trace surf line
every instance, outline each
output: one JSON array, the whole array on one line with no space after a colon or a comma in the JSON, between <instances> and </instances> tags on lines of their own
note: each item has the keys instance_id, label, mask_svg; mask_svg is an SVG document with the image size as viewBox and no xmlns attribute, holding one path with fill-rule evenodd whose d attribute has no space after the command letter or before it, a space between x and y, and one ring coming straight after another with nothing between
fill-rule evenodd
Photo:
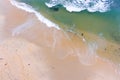
<instances>
[{"instance_id":1,"label":"surf line","mask_svg":"<svg viewBox=\"0 0 120 80\"><path fill-rule=\"evenodd\" d=\"M29 5L22 2L19 2L15 0L9 0L12 5L18 8L30 13L34 13L38 19L40 21L45 24L50 28L53 27L59 30L60 30L60 27L56 24L46 18L42 15L40 14L42 13L35 11L37 10L34 10L32 6Z\"/></svg>"}]
</instances>

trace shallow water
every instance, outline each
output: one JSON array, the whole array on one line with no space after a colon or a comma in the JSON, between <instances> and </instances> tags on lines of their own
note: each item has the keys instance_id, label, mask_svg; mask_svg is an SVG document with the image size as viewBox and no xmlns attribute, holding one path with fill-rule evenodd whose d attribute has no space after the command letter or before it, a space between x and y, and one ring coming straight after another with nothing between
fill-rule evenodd
<instances>
[{"instance_id":1,"label":"shallow water","mask_svg":"<svg viewBox=\"0 0 120 80\"><path fill-rule=\"evenodd\" d=\"M110 4L111 9L105 12L98 12L100 11L92 12L84 10L80 12L69 12L64 8L60 5L56 8L56 10L53 8L48 8L45 4L45 2L49 2L50 1L42 0L19 0L26 3L32 6L35 10L39 11L45 16L54 22L58 24L59 24L60 27L62 27L66 28L73 31L85 31L94 33L98 35L106 38L107 39L112 40L118 43L120 43L120 22L119 24L120 20L120 6L119 8L120 2L116 0L112 0L115 2L111 5ZM68 26L66 27L63 26Z\"/></svg>"}]
</instances>

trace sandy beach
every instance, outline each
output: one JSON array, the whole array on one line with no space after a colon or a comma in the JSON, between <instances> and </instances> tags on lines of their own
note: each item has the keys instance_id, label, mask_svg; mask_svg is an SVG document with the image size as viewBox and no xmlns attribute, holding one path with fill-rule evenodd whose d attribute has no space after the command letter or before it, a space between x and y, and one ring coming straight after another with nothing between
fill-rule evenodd
<instances>
[{"instance_id":1,"label":"sandy beach","mask_svg":"<svg viewBox=\"0 0 120 80\"><path fill-rule=\"evenodd\" d=\"M106 41L104 38L98 39L100 38L92 34L88 34L87 32L84 32L84 35L80 35L79 37L77 36L79 35L68 32L63 31L65 30L58 30L55 28L50 28L48 27L37 19L37 18L34 14L26 12L23 10L19 9L12 5L11 4L9 0L0 0L0 80L120 80L120 66L118 65L120 61L119 56L116 60L117 52L119 52L119 45ZM117 51L115 56L111 53L116 52L113 50ZM89 39L88 43L85 41ZM105 44L104 46L101 44ZM111 59L112 61L108 60ZM110 55L107 54L110 53ZM94 40L89 40L92 39ZM93 42L96 41L95 43ZM111 47L112 44L112 49Z\"/></svg>"}]
</instances>

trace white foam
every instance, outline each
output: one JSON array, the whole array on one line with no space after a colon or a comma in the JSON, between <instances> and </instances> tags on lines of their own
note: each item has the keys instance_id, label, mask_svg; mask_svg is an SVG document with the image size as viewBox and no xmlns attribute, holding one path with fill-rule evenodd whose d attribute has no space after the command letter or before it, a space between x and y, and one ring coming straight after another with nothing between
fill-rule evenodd
<instances>
[{"instance_id":1,"label":"white foam","mask_svg":"<svg viewBox=\"0 0 120 80\"><path fill-rule=\"evenodd\" d=\"M81 11L86 9L82 7L81 8L79 7L74 6L74 5L69 3L69 4L64 5L64 7L65 7L67 11L72 12L80 12Z\"/></svg>"},{"instance_id":2,"label":"white foam","mask_svg":"<svg viewBox=\"0 0 120 80\"><path fill-rule=\"evenodd\" d=\"M59 30L60 30L59 26L56 24L52 22L43 16L42 16L40 12L35 11L32 7L32 6L26 4L21 2L18 2L14 0L10 0L10 3L14 6L15 6L20 9L24 10L30 13L33 13L37 16L38 20L39 20L44 23L49 27L53 27Z\"/></svg>"},{"instance_id":3,"label":"white foam","mask_svg":"<svg viewBox=\"0 0 120 80\"><path fill-rule=\"evenodd\" d=\"M69 0L71 1L67 0L69 1L64 0L60 1L62 0L50 0L50 2L49 3L45 3L48 7L52 7L58 5L58 4L62 4L66 9L67 11L72 12L79 12L85 10L89 11L90 12L97 12L95 11L102 12L106 12L110 10L110 5L112 2L113 1L110 2L110 0ZM93 6L90 6L91 5Z\"/></svg>"},{"instance_id":4,"label":"white foam","mask_svg":"<svg viewBox=\"0 0 120 80\"><path fill-rule=\"evenodd\" d=\"M48 7L53 7L54 5L53 4L45 3Z\"/></svg>"}]
</instances>

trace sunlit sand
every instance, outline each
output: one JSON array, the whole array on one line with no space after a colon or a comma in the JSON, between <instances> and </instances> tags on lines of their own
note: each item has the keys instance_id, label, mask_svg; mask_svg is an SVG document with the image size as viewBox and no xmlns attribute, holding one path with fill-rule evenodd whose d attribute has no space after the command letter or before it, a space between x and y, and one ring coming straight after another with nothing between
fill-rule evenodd
<instances>
[{"instance_id":1,"label":"sunlit sand","mask_svg":"<svg viewBox=\"0 0 120 80\"><path fill-rule=\"evenodd\" d=\"M106 53L110 53L111 47L108 46L112 44L114 48L118 48L120 46L119 45L112 43L109 42L103 38L98 37L95 35L90 33L84 32L84 35L80 35L78 38L78 35L62 30L58 30L54 28L49 28L44 24L37 19L34 14L29 13L12 6L8 0L3 0L5 1L0 1L0 13L0 80L120 80L119 59L118 61L114 59L110 60L111 58L115 58L116 56L111 55L111 56ZM7 9L1 9L5 7ZM105 50L107 47L107 51Z\"/></svg>"}]
</instances>

